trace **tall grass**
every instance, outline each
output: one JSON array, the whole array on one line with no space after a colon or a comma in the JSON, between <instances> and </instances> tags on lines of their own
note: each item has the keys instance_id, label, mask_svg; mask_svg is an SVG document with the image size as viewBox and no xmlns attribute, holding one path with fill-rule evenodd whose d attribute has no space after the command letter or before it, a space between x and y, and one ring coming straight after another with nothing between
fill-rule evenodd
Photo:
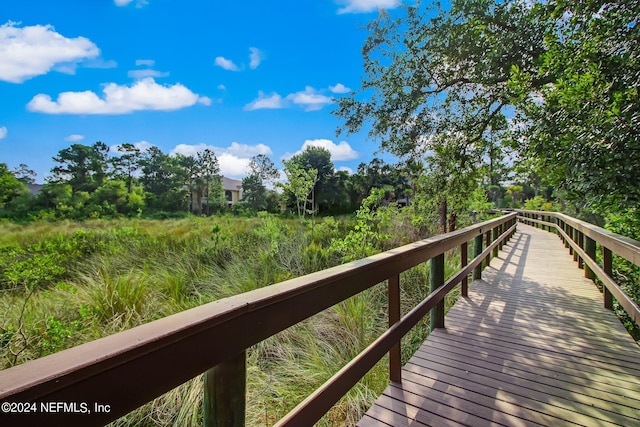
<instances>
[{"instance_id":1,"label":"tall grass","mask_svg":"<svg viewBox=\"0 0 640 427\"><path fill-rule=\"evenodd\" d=\"M342 238L352 226L348 221L328 218L311 227L301 229L298 222L266 216L258 218L188 218L176 220L128 220L44 223L26 225L0 224L0 311L6 314L0 319L0 367L5 368L215 300L251 290L338 264L342 257L329 249L333 240ZM387 327L387 288L384 282L248 349L247 380L247 425L271 425L304 399L380 335ZM190 426L202 423L202 377L193 379L114 422L114 426ZM373 369L318 423L322 426L353 425L388 384L388 362L385 358ZM401 274L401 312L406 313L429 294L429 265L425 263ZM408 219L398 215L390 224L389 238L381 243L379 251L418 238ZM407 360L428 335L428 316L402 339L403 361ZM448 275L458 270L459 254L453 250L447 257L446 271ZM35 266L38 273L16 272L16 265ZM54 257L58 269L53 268L47 257Z\"/></svg>"}]
</instances>

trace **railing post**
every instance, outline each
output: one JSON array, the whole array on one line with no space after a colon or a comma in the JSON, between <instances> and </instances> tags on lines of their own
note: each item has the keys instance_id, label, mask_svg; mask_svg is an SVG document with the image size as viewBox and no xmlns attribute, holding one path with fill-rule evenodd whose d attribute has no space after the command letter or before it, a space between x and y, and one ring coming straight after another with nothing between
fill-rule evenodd
<instances>
[{"instance_id":1,"label":"railing post","mask_svg":"<svg viewBox=\"0 0 640 427\"><path fill-rule=\"evenodd\" d=\"M572 235L572 239L577 245L579 241L579 233L578 229L574 228L573 231ZM573 258L574 262L579 262L578 252L574 250L573 253Z\"/></svg>"},{"instance_id":2,"label":"railing post","mask_svg":"<svg viewBox=\"0 0 640 427\"><path fill-rule=\"evenodd\" d=\"M610 277L612 277L612 251L609 249L603 246L603 269L605 273ZM611 292L607 288L607 287L603 285L604 303L604 307L611 310L613 309L613 298Z\"/></svg>"},{"instance_id":3,"label":"railing post","mask_svg":"<svg viewBox=\"0 0 640 427\"><path fill-rule=\"evenodd\" d=\"M493 230L493 234L492 241L493 241L497 240L500 235L499 228L500 227L495 227ZM492 251L492 255L494 259L495 258L498 256L499 246L498 244L497 247L496 245Z\"/></svg>"},{"instance_id":4,"label":"railing post","mask_svg":"<svg viewBox=\"0 0 640 427\"><path fill-rule=\"evenodd\" d=\"M434 257L430 261L430 293L433 292L444 284L444 277L445 273L444 268L444 261L445 255L443 253ZM430 311L430 328L432 332L436 328L444 328L444 298Z\"/></svg>"},{"instance_id":5,"label":"railing post","mask_svg":"<svg viewBox=\"0 0 640 427\"><path fill-rule=\"evenodd\" d=\"M400 321L401 314L400 305L400 277L399 274L388 278L388 305L389 327ZM401 382L401 344L399 340L389 351L389 374L391 382Z\"/></svg>"},{"instance_id":6,"label":"railing post","mask_svg":"<svg viewBox=\"0 0 640 427\"><path fill-rule=\"evenodd\" d=\"M485 247L488 247L491 243L491 236L492 230L489 230L485 232ZM487 254L485 258L485 267L489 267L491 258L491 252L487 253Z\"/></svg>"},{"instance_id":7,"label":"railing post","mask_svg":"<svg viewBox=\"0 0 640 427\"><path fill-rule=\"evenodd\" d=\"M468 242L462 243L460 248L461 260L461 268L464 269L468 264ZM468 275L464 275L466 276L462 279L461 286L461 297L468 297Z\"/></svg>"},{"instance_id":8,"label":"railing post","mask_svg":"<svg viewBox=\"0 0 640 427\"><path fill-rule=\"evenodd\" d=\"M596 260L596 242L592 239L586 235L584 249L587 254L592 260ZM595 273L590 269L588 265L585 265L585 277L594 280L595 278Z\"/></svg>"},{"instance_id":9,"label":"railing post","mask_svg":"<svg viewBox=\"0 0 640 427\"><path fill-rule=\"evenodd\" d=\"M584 233L579 231L578 232L578 243L579 247L584 248ZM583 269L584 267L584 263L582 257L579 257L578 255L578 268Z\"/></svg>"},{"instance_id":10,"label":"railing post","mask_svg":"<svg viewBox=\"0 0 640 427\"><path fill-rule=\"evenodd\" d=\"M479 235L474 238L474 258L477 258L482 252L482 234ZM473 269L473 279L476 280L481 279L482 266L481 263Z\"/></svg>"},{"instance_id":11,"label":"railing post","mask_svg":"<svg viewBox=\"0 0 640 427\"><path fill-rule=\"evenodd\" d=\"M204 427L237 427L245 425L246 378L246 350L223 362L204 373L204 398L203 402L204 422Z\"/></svg>"}]
</instances>

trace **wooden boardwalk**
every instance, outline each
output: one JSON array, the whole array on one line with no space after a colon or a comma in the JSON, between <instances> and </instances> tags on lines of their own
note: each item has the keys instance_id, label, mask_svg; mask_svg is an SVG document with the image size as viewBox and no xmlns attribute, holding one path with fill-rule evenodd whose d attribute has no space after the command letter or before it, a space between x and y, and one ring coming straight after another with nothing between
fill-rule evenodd
<instances>
[{"instance_id":1,"label":"wooden boardwalk","mask_svg":"<svg viewBox=\"0 0 640 427\"><path fill-rule=\"evenodd\" d=\"M603 308L602 295L590 280L586 279L556 235L519 223L518 231L500 254L483 273L483 280L476 280L470 288L468 299L461 298L446 316L445 329L435 330L402 370L402 383L391 384L377 400L358 424L362 426L438 426L465 425L474 427L495 425L512 426L640 426L640 350L613 313Z\"/></svg>"}]
</instances>

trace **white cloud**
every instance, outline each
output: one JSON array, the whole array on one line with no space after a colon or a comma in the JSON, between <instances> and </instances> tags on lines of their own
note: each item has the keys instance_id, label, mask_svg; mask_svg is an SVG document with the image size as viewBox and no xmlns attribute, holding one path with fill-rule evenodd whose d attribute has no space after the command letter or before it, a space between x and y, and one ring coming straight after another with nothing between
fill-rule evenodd
<instances>
[{"instance_id":1,"label":"white cloud","mask_svg":"<svg viewBox=\"0 0 640 427\"><path fill-rule=\"evenodd\" d=\"M154 144L152 144L145 140L141 140L143 141L139 141L132 144L142 152L145 152L150 148L154 146Z\"/></svg>"},{"instance_id":2,"label":"white cloud","mask_svg":"<svg viewBox=\"0 0 640 427\"><path fill-rule=\"evenodd\" d=\"M118 85L114 83L107 83L103 90L104 97L100 97L92 91L76 92L64 92L59 94L57 100L53 101L49 95L43 94L36 95L27 105L28 110L50 114L123 114L145 110L171 111L191 106L197 103L211 105L211 99L198 95L179 83L169 86L159 85L151 77L135 82L132 86Z\"/></svg>"},{"instance_id":3,"label":"white cloud","mask_svg":"<svg viewBox=\"0 0 640 427\"><path fill-rule=\"evenodd\" d=\"M326 139L315 139L313 140L306 140L302 146L302 151L311 146L319 147L327 149L331 154L331 159L335 161L340 161L357 159L359 156L357 152L351 148L351 147L345 140L336 145L333 141Z\"/></svg>"},{"instance_id":4,"label":"white cloud","mask_svg":"<svg viewBox=\"0 0 640 427\"><path fill-rule=\"evenodd\" d=\"M247 175L249 168L250 158L239 158L231 154L225 153L224 154L217 156L219 163L221 176L222 175L226 177L235 179L239 179Z\"/></svg>"},{"instance_id":5,"label":"white cloud","mask_svg":"<svg viewBox=\"0 0 640 427\"><path fill-rule=\"evenodd\" d=\"M263 154L268 155L272 154L271 148L263 144L258 144L254 146L232 142L231 145L225 148L209 145L202 143L193 145L183 144L177 145L170 153L171 155L180 154L190 156L194 156L198 153L208 148L215 153L220 165L221 174L230 178L240 179L248 173L249 169L250 158L258 154Z\"/></svg>"},{"instance_id":6,"label":"white cloud","mask_svg":"<svg viewBox=\"0 0 640 427\"><path fill-rule=\"evenodd\" d=\"M341 83L338 83L334 86L329 86L329 90L334 93L340 94L345 93L347 93L351 91L351 89L345 86Z\"/></svg>"},{"instance_id":7,"label":"white cloud","mask_svg":"<svg viewBox=\"0 0 640 427\"><path fill-rule=\"evenodd\" d=\"M337 3L345 5L337 11L338 14L353 13L366 13L375 11L379 9L390 9L400 6L400 0L337 0Z\"/></svg>"},{"instance_id":8,"label":"white cloud","mask_svg":"<svg viewBox=\"0 0 640 427\"><path fill-rule=\"evenodd\" d=\"M345 166L342 166L338 168L338 171L344 171L348 173L349 175L353 175L353 169L350 168Z\"/></svg>"},{"instance_id":9,"label":"white cloud","mask_svg":"<svg viewBox=\"0 0 640 427\"><path fill-rule=\"evenodd\" d=\"M259 90L258 98L249 103L250 104L245 105L244 110L251 111L261 109L278 109L286 107L284 101L280 95L276 93L268 96L263 92Z\"/></svg>"},{"instance_id":10,"label":"white cloud","mask_svg":"<svg viewBox=\"0 0 640 427\"><path fill-rule=\"evenodd\" d=\"M249 47L250 53L250 62L249 67L252 69L256 69L265 58L265 56L263 52L262 52L258 49L254 47Z\"/></svg>"},{"instance_id":11,"label":"white cloud","mask_svg":"<svg viewBox=\"0 0 640 427\"><path fill-rule=\"evenodd\" d=\"M170 72L163 72L151 69L155 64L155 60L147 59L137 59L135 62L136 66L140 67L141 66L148 67L143 69L133 70L128 71L128 77L136 79L142 79L150 77L158 78L165 77L169 76Z\"/></svg>"},{"instance_id":12,"label":"white cloud","mask_svg":"<svg viewBox=\"0 0 640 427\"><path fill-rule=\"evenodd\" d=\"M128 77L136 79L143 79L149 77L165 77L169 76L170 72L162 72L150 69L143 69L139 70L132 70L128 71Z\"/></svg>"},{"instance_id":13,"label":"white cloud","mask_svg":"<svg viewBox=\"0 0 640 427\"><path fill-rule=\"evenodd\" d=\"M140 140L142 141L135 142L131 144L136 148L138 148L141 152L145 152L150 148L154 146L154 144L152 144L145 140ZM122 144L116 144L109 147L109 151L114 154L118 155L121 154L118 150L118 146Z\"/></svg>"},{"instance_id":14,"label":"white cloud","mask_svg":"<svg viewBox=\"0 0 640 427\"><path fill-rule=\"evenodd\" d=\"M102 69L111 69L117 67L117 62L113 60L105 60L100 58L91 59L83 62L83 67L87 68Z\"/></svg>"},{"instance_id":15,"label":"white cloud","mask_svg":"<svg viewBox=\"0 0 640 427\"><path fill-rule=\"evenodd\" d=\"M85 139L85 136L80 134L72 134L64 138L65 141L73 142L77 142L81 141Z\"/></svg>"},{"instance_id":16,"label":"white cloud","mask_svg":"<svg viewBox=\"0 0 640 427\"><path fill-rule=\"evenodd\" d=\"M4 126L2 127L0 127L0 140L6 138L8 131L6 127Z\"/></svg>"},{"instance_id":17,"label":"white cloud","mask_svg":"<svg viewBox=\"0 0 640 427\"><path fill-rule=\"evenodd\" d=\"M132 0L114 0L115 5L118 6L123 7L128 5L134 1ZM139 8L146 6L150 2L147 0L137 0L136 3L136 7Z\"/></svg>"},{"instance_id":18,"label":"white cloud","mask_svg":"<svg viewBox=\"0 0 640 427\"><path fill-rule=\"evenodd\" d=\"M215 58L215 65L220 67L226 70L233 71L239 71L239 67L232 61L221 56L219 56Z\"/></svg>"},{"instance_id":19,"label":"white cloud","mask_svg":"<svg viewBox=\"0 0 640 427\"><path fill-rule=\"evenodd\" d=\"M219 84L217 87L217 89L222 90L226 90L226 86L223 84Z\"/></svg>"},{"instance_id":20,"label":"white cloud","mask_svg":"<svg viewBox=\"0 0 640 427\"><path fill-rule=\"evenodd\" d=\"M138 59L135 61L135 65L138 66L142 66L153 67L155 64L155 60L145 59Z\"/></svg>"},{"instance_id":21,"label":"white cloud","mask_svg":"<svg viewBox=\"0 0 640 427\"><path fill-rule=\"evenodd\" d=\"M298 151L292 154L287 152L282 158L283 160L287 160L296 155L300 154L309 147L322 147L330 152L332 161L343 161L357 159L359 155L346 141L342 141L338 144L336 144L332 141L327 139L315 139L313 140L306 140Z\"/></svg>"},{"instance_id":22,"label":"white cloud","mask_svg":"<svg viewBox=\"0 0 640 427\"><path fill-rule=\"evenodd\" d=\"M212 99L208 97L204 96L200 96L197 102L202 105L209 106L212 104Z\"/></svg>"},{"instance_id":23,"label":"white cloud","mask_svg":"<svg viewBox=\"0 0 640 427\"><path fill-rule=\"evenodd\" d=\"M310 86L306 86L305 91L296 92L288 95L287 99L291 100L294 104L302 106L306 111L313 111L318 110L322 108L326 105L333 103L333 100L329 97L319 94L314 88Z\"/></svg>"},{"instance_id":24,"label":"white cloud","mask_svg":"<svg viewBox=\"0 0 640 427\"><path fill-rule=\"evenodd\" d=\"M54 67L64 72L75 72L75 64L82 60L99 57L100 51L96 45L88 39L83 37L67 38L56 32L51 25L37 25L18 28L14 22L8 22L0 27L0 79L12 83L21 83L30 78L48 73Z\"/></svg>"},{"instance_id":25,"label":"white cloud","mask_svg":"<svg viewBox=\"0 0 640 427\"><path fill-rule=\"evenodd\" d=\"M254 146L250 146L245 144L240 144L236 142L232 142L230 146L225 149L228 153L238 156L245 157L251 157L255 156L259 154L267 155L271 155L273 154L269 146L262 144L258 144ZM217 151L221 149L216 148Z\"/></svg>"}]
</instances>

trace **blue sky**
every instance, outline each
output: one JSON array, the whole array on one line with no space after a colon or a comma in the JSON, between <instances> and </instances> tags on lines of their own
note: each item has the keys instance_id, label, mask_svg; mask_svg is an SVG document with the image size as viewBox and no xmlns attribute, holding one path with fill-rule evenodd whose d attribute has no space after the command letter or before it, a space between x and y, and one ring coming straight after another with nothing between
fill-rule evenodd
<instances>
[{"instance_id":1,"label":"blue sky","mask_svg":"<svg viewBox=\"0 0 640 427\"><path fill-rule=\"evenodd\" d=\"M268 154L281 167L280 160L310 145L320 145L330 150L335 167L355 170L360 162L369 162L379 146L366 138L365 132L336 139L335 130L342 123L329 112L336 107L330 100L358 87L363 72L360 49L367 34L361 27L376 17L378 8L397 9L397 0L288 0L276 2L260 1L158 0L33 0L5 2L0 11L0 160L13 168L24 162L38 173L37 181L42 183L53 165L52 156L75 142L90 145L99 140L110 146L131 142L143 148L154 144L167 153L191 154L210 146L217 154L224 176L242 178L251 155Z\"/></svg>"}]
</instances>

